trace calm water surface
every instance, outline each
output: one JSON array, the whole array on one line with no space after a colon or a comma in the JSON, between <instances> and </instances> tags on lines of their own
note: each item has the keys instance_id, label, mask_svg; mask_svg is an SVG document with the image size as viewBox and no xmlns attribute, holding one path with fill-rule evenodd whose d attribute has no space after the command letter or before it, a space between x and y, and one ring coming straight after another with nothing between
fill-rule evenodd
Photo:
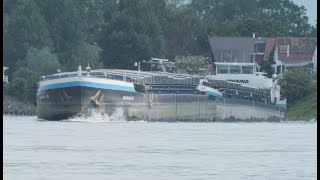
<instances>
[{"instance_id":1,"label":"calm water surface","mask_svg":"<svg viewBox=\"0 0 320 180\"><path fill-rule=\"evenodd\" d=\"M144 180L155 179L233 179L276 179L287 180L316 179L317 140L317 122L250 123L172 123L118 122L98 121L90 122L90 119L83 121L69 121L61 122L39 121L34 117L4 116L4 180L41 180L62 179L75 180L82 179L89 180L104 179L140 179Z\"/></svg>"}]
</instances>

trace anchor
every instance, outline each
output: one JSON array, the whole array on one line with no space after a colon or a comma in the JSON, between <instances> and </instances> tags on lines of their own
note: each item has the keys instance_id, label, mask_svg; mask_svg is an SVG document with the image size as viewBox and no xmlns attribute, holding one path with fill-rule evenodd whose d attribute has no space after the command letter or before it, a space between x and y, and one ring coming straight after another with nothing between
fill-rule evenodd
<instances>
[{"instance_id":1,"label":"anchor","mask_svg":"<svg viewBox=\"0 0 320 180\"><path fill-rule=\"evenodd\" d=\"M104 99L104 95L103 93L99 99L99 96L101 92L99 89L98 91L94 96L90 97L91 101L95 106L99 106L99 108L102 108L103 106Z\"/></svg>"},{"instance_id":2,"label":"anchor","mask_svg":"<svg viewBox=\"0 0 320 180\"><path fill-rule=\"evenodd\" d=\"M63 93L62 95L60 90L59 92L59 96L62 102L65 104L72 99L72 96L68 95L63 89L62 92Z\"/></svg>"}]
</instances>

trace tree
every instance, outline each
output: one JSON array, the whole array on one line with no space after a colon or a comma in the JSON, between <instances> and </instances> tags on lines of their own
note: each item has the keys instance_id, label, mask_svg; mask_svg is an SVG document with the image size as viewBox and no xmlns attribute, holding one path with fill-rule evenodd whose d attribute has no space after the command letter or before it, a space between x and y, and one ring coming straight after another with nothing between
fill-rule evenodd
<instances>
[{"instance_id":1,"label":"tree","mask_svg":"<svg viewBox=\"0 0 320 180\"><path fill-rule=\"evenodd\" d=\"M138 1L124 0L120 0L116 7L117 10L112 14L106 17L106 25L103 31L104 36L99 43L99 44L103 50L102 55L105 66L116 68L128 68L132 70L134 62L155 57L163 58L165 55L165 46L162 27L161 26L155 12L158 7L155 7L154 1L136 0Z\"/></svg>"},{"instance_id":2,"label":"tree","mask_svg":"<svg viewBox=\"0 0 320 180\"><path fill-rule=\"evenodd\" d=\"M36 101L36 94L37 84L36 86L37 81L38 77L37 79L36 73L25 67L24 67L13 73L13 79L10 84L9 86L10 91L10 95L11 95L17 98L22 101L27 102L33 102L35 105Z\"/></svg>"},{"instance_id":3,"label":"tree","mask_svg":"<svg viewBox=\"0 0 320 180\"><path fill-rule=\"evenodd\" d=\"M99 36L102 31L102 27L105 25L104 16L106 9L109 9L113 7L115 3L115 1L94 0L82 0L82 2L78 5L83 9L79 12L82 12L87 22L86 23L87 27L85 28L86 30L85 35L86 33L86 42L92 44L96 43L99 39Z\"/></svg>"},{"instance_id":4,"label":"tree","mask_svg":"<svg viewBox=\"0 0 320 180\"><path fill-rule=\"evenodd\" d=\"M304 6L299 6L295 4L290 0L223 0L225 1L217 0L201 0L203 1L192 0L190 4L197 12L202 19L208 18L212 21L216 21L225 25L220 32L225 32L224 29L229 30L228 27L232 27L232 24L239 24L240 28L238 27L233 28L225 34L228 36L246 36L250 35L254 32L262 36L273 36L273 37L286 35L293 36L308 36L311 32L311 27L308 23L308 18L306 15L306 10Z\"/></svg>"},{"instance_id":5,"label":"tree","mask_svg":"<svg viewBox=\"0 0 320 180\"><path fill-rule=\"evenodd\" d=\"M281 87L281 94L287 99L288 105L291 105L305 97L315 90L315 84L313 80L312 81L312 76L309 70L305 68L301 67L296 67L298 68L291 69L286 72L281 79L279 79L278 83Z\"/></svg>"},{"instance_id":6,"label":"tree","mask_svg":"<svg viewBox=\"0 0 320 180\"><path fill-rule=\"evenodd\" d=\"M80 4L84 1L70 0L36 0L40 8L41 6L41 13L46 21L49 25L49 29L54 42L53 52L57 53L61 64L65 67L66 70L73 70L68 65L72 64L71 60L71 56L78 51L81 45L86 39L87 23L87 19L85 13L84 14L85 9Z\"/></svg>"},{"instance_id":7,"label":"tree","mask_svg":"<svg viewBox=\"0 0 320 180\"><path fill-rule=\"evenodd\" d=\"M73 64L70 64L71 67L75 69L80 65L85 68L88 64L92 69L96 69L103 68L103 64L101 60L101 53L102 49L97 45L91 45L87 43L83 43L80 47L78 52L71 57L73 60L74 61Z\"/></svg>"},{"instance_id":8,"label":"tree","mask_svg":"<svg viewBox=\"0 0 320 180\"><path fill-rule=\"evenodd\" d=\"M191 2L191 6L195 8L200 16L205 17L209 17L210 19L214 19L218 21L219 22L224 23L229 22L233 20L237 20L242 18L245 16L250 16L251 13L256 11L257 5L257 1L255 0L223 0L225 1L217 0L205 0L201 1L193 0Z\"/></svg>"},{"instance_id":9,"label":"tree","mask_svg":"<svg viewBox=\"0 0 320 180\"><path fill-rule=\"evenodd\" d=\"M256 14L252 17L247 17L240 20L238 20L234 21L235 27L234 31L238 31L240 36L244 36L248 37L252 35L252 33L254 33L260 36L265 37L278 37L287 36L288 34L287 30L278 22L272 22L268 19L267 18L265 14L261 13L254 13Z\"/></svg>"},{"instance_id":10,"label":"tree","mask_svg":"<svg viewBox=\"0 0 320 180\"><path fill-rule=\"evenodd\" d=\"M258 7L259 11L264 13L266 16L269 22L275 23L280 25L284 28L283 29L287 30L289 36L300 36L298 37L307 36L310 32L311 25L308 22L308 18L306 15L306 9L304 6L300 6L296 5L293 1L289 0L261 0L259 1L258 2Z\"/></svg>"},{"instance_id":11,"label":"tree","mask_svg":"<svg viewBox=\"0 0 320 180\"><path fill-rule=\"evenodd\" d=\"M164 30L165 34L166 46L168 54L168 59L174 59L178 55L187 55L191 54L195 55L199 55L202 51L199 40L202 29L201 19L197 16L195 11L191 8L185 8L172 12L168 17L168 27Z\"/></svg>"},{"instance_id":12,"label":"tree","mask_svg":"<svg viewBox=\"0 0 320 180\"><path fill-rule=\"evenodd\" d=\"M49 47L44 47L40 49L37 49L32 47L28 50L27 57L23 60L18 62L17 65L18 67L23 68L21 67L26 67L33 70L37 76L38 77L45 75L47 75L58 72L57 71L57 69L61 69L62 68L60 63L56 54L52 53Z\"/></svg>"},{"instance_id":13,"label":"tree","mask_svg":"<svg viewBox=\"0 0 320 180\"><path fill-rule=\"evenodd\" d=\"M176 61L175 66L176 70L178 73L195 74L199 74L201 68L206 68L210 61L208 57L200 56L177 56L175 60Z\"/></svg>"},{"instance_id":14,"label":"tree","mask_svg":"<svg viewBox=\"0 0 320 180\"><path fill-rule=\"evenodd\" d=\"M310 36L313 37L317 37L317 23L316 25L311 27L311 29Z\"/></svg>"},{"instance_id":15,"label":"tree","mask_svg":"<svg viewBox=\"0 0 320 180\"><path fill-rule=\"evenodd\" d=\"M18 1L17 5L13 8L10 17L10 21L8 25L7 31L4 37L4 62L9 68L9 75L11 75L16 69L15 65L17 61L25 58L28 50L31 47L39 48L45 46L52 47L52 41L49 32L47 28L47 24L43 17L41 16L39 7L37 5L33 0L25 0L23 1Z\"/></svg>"},{"instance_id":16,"label":"tree","mask_svg":"<svg viewBox=\"0 0 320 180\"><path fill-rule=\"evenodd\" d=\"M274 62L273 58L274 52L275 51L275 47L273 47L268 58L268 61L263 61L259 64L261 67L261 71L263 71L268 74L265 75L269 78L272 78L273 73L273 69L271 65L276 63Z\"/></svg>"}]
</instances>

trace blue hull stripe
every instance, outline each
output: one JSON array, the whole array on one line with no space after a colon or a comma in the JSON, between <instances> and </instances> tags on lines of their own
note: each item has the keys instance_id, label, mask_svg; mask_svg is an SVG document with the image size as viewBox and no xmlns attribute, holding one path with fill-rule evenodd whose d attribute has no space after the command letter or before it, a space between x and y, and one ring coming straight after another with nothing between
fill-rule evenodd
<instances>
[{"instance_id":1,"label":"blue hull stripe","mask_svg":"<svg viewBox=\"0 0 320 180\"><path fill-rule=\"evenodd\" d=\"M220 95L220 94L209 91L207 91L207 94L213 96L222 97L222 95Z\"/></svg>"},{"instance_id":2,"label":"blue hull stripe","mask_svg":"<svg viewBox=\"0 0 320 180\"><path fill-rule=\"evenodd\" d=\"M59 83L47 85L39 87L38 91L42 91L44 90L62 88L69 87L73 87L80 86L98 88L105 89L116 90L132 92L136 92L134 88L135 87L121 86L123 85L110 84L106 84L90 82L81 81L75 81L73 82Z\"/></svg>"}]
</instances>

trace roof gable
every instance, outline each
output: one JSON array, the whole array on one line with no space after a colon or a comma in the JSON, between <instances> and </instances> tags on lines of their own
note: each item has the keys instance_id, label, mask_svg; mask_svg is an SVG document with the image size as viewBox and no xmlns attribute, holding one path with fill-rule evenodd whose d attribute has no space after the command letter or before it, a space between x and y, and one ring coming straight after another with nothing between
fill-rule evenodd
<instances>
[{"instance_id":1,"label":"roof gable","mask_svg":"<svg viewBox=\"0 0 320 180\"><path fill-rule=\"evenodd\" d=\"M286 61L311 61L314 52L317 44L317 38L297 37L279 37L281 38L277 38L277 42L278 54L279 60Z\"/></svg>"},{"instance_id":2,"label":"roof gable","mask_svg":"<svg viewBox=\"0 0 320 180\"><path fill-rule=\"evenodd\" d=\"M232 58L237 62L250 62L251 60L251 55L253 52L254 48L254 44L257 40L257 39L250 37L209 37L209 43L211 51L213 58L216 62L225 61L224 57L228 57L228 53L233 56Z\"/></svg>"}]
</instances>

